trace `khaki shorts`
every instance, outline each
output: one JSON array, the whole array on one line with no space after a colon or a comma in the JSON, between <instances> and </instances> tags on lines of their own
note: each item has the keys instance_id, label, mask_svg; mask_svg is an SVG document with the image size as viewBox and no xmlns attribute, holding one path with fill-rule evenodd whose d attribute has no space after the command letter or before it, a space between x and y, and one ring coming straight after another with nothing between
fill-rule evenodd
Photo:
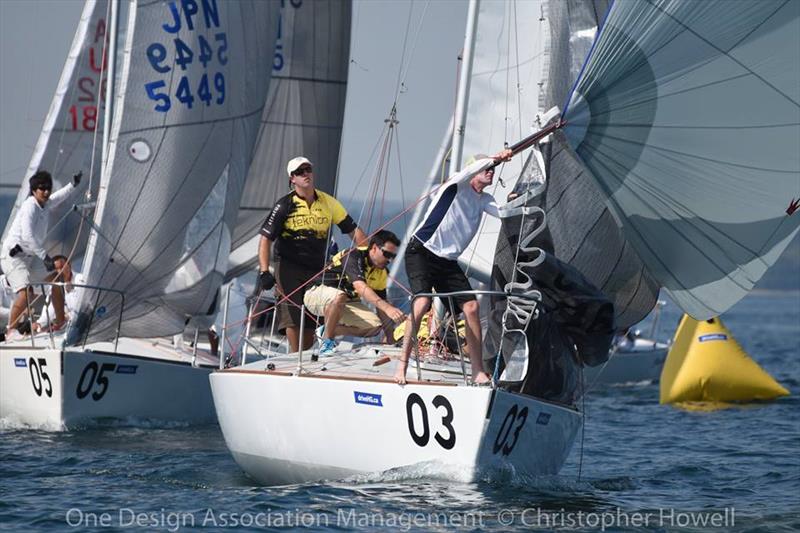
<instances>
[{"instance_id":1,"label":"khaki shorts","mask_svg":"<svg viewBox=\"0 0 800 533\"><path fill-rule=\"evenodd\" d=\"M340 325L354 328L364 332L374 330L378 328L382 325L380 318L374 312L361 302L356 300L351 300L345 304L342 314L338 323ZM318 285L309 289L304 296L304 303L308 310L312 313L320 316L324 314L325 306L340 294L345 294L345 292L330 286Z\"/></svg>"},{"instance_id":2,"label":"khaki shorts","mask_svg":"<svg viewBox=\"0 0 800 533\"><path fill-rule=\"evenodd\" d=\"M3 256L0 260L0 266L12 291L16 293L33 283L45 282L50 274L46 269L42 260L36 256L22 256L18 255L14 257Z\"/></svg>"}]
</instances>

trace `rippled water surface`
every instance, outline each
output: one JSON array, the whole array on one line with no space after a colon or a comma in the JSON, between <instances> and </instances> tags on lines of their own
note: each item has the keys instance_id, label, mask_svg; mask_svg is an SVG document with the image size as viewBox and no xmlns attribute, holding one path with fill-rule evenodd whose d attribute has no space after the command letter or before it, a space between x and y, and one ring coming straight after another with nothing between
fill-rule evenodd
<instances>
[{"instance_id":1,"label":"rippled water surface","mask_svg":"<svg viewBox=\"0 0 800 533\"><path fill-rule=\"evenodd\" d=\"M198 427L121 423L59 434L18 428L0 420L0 528L15 531L116 530L137 526L150 530L175 531L196 528L224 530L236 527L261 531L266 528L439 530L455 527L496 531L543 529L600 529L605 521L611 530L628 529L695 530L716 526L716 530L793 531L800 529L800 403L797 396L800 386L800 296L796 293L764 293L750 296L722 318L751 356L793 393L791 397L774 402L707 411L687 411L658 405L658 385L640 385L591 391L585 402L586 422L584 438L578 440L568 463L558 478L530 480L491 476L478 483L464 483L464 472L431 464L324 483L275 488L258 487L233 463L217 426ZM667 306L662 322L665 336L678 323L677 311ZM264 410L287 408L292 406L265 406Z\"/></svg>"}]
</instances>

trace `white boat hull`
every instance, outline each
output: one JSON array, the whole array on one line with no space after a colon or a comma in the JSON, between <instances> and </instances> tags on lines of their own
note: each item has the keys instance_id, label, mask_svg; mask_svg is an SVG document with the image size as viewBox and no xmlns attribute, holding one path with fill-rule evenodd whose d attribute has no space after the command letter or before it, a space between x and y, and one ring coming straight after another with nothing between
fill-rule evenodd
<instances>
[{"instance_id":1,"label":"white boat hull","mask_svg":"<svg viewBox=\"0 0 800 533\"><path fill-rule=\"evenodd\" d=\"M98 419L140 419L197 423L213 421L214 413L208 380L212 367L194 367L188 362L150 358L127 354L85 350L36 349L18 346L0 346L0 417L11 424L56 430L67 429Z\"/></svg>"},{"instance_id":2,"label":"white boat hull","mask_svg":"<svg viewBox=\"0 0 800 533\"><path fill-rule=\"evenodd\" d=\"M614 352L605 364L595 367L587 367L584 371L584 378L588 386L598 386L640 383L654 383L658 381L668 350L668 345L638 338L634 346L626 350L621 349Z\"/></svg>"},{"instance_id":3,"label":"white boat hull","mask_svg":"<svg viewBox=\"0 0 800 533\"><path fill-rule=\"evenodd\" d=\"M274 485L340 478L433 461L467 468L473 477L486 469L510 469L524 475L555 475L566 460L582 419L577 411L527 397L489 388L434 384L411 384L401 387L387 379L334 376L294 376L286 373L241 369L213 372L211 386L219 422L228 447L239 465L258 482Z\"/></svg>"}]
</instances>

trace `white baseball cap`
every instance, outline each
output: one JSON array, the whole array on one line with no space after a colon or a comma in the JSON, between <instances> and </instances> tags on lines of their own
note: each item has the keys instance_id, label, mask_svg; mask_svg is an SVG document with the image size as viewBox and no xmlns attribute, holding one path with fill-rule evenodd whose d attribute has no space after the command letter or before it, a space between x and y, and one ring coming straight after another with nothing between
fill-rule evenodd
<instances>
[{"instance_id":1,"label":"white baseball cap","mask_svg":"<svg viewBox=\"0 0 800 533\"><path fill-rule=\"evenodd\" d=\"M290 178L292 174L297 169L304 164L312 165L311 161L304 157L300 156L301 157L296 157L290 160L287 165L287 172Z\"/></svg>"}]
</instances>

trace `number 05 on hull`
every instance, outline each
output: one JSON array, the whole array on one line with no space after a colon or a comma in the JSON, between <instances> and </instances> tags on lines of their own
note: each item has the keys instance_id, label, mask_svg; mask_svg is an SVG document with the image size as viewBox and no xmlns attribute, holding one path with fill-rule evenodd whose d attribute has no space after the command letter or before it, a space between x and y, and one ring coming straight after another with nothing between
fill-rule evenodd
<instances>
[{"instance_id":1,"label":"number 05 on hull","mask_svg":"<svg viewBox=\"0 0 800 533\"><path fill-rule=\"evenodd\" d=\"M277 485L338 478L430 462L466 468L472 479L486 471L507 470L527 476L556 474L566 460L582 420L579 411L504 390L444 383L412 383L403 387L383 378L368 380L338 375L295 375L244 368L213 372L211 384L219 421L227 444L238 464L249 474L262 483Z\"/></svg>"},{"instance_id":2,"label":"number 05 on hull","mask_svg":"<svg viewBox=\"0 0 800 533\"><path fill-rule=\"evenodd\" d=\"M0 418L11 424L54 430L69 429L99 419L122 419L194 422L207 422L213 419L213 406L207 379L212 367L193 365L189 360L157 359L128 353L94 350L47 349L27 347L22 342L0 346ZM135 348L139 341L125 339L122 345L128 348ZM152 344L143 345L154 351Z\"/></svg>"}]
</instances>

